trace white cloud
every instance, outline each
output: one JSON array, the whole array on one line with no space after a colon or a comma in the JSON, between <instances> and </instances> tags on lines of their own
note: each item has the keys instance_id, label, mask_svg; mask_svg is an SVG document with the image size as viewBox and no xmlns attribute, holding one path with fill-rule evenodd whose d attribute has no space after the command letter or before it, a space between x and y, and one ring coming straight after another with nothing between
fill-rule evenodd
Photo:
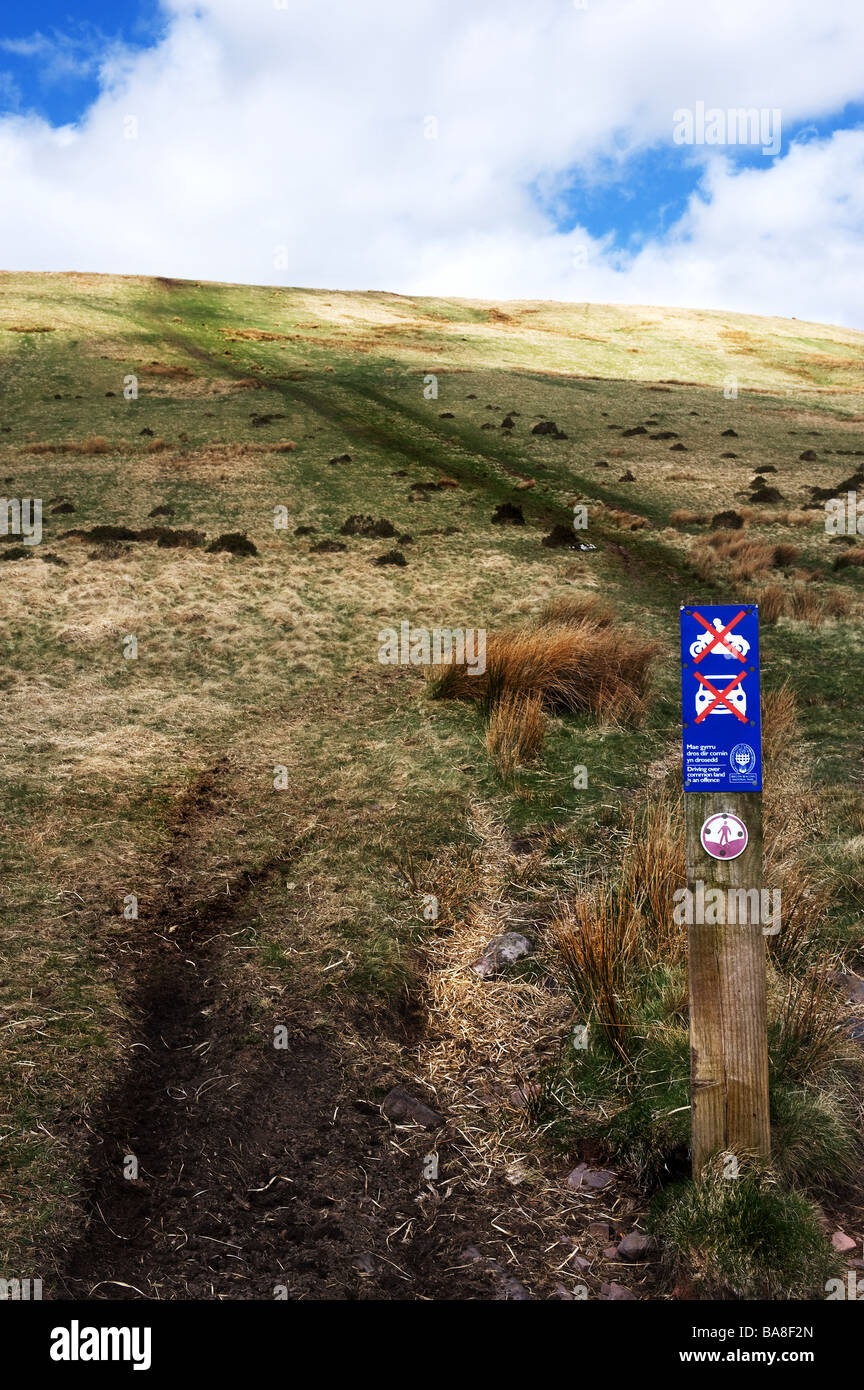
<instances>
[{"instance_id":1,"label":"white cloud","mask_svg":"<svg viewBox=\"0 0 864 1390\"><path fill-rule=\"evenodd\" d=\"M565 0L440 0L292 1L282 10L268 0L170 0L168 34L156 49L106 52L101 68L102 94L77 127L58 132L32 116L0 119L0 263L12 269L76 269L261 282L502 297L547 297L697 305L819 318L864 326L864 283L852 268L864 242L864 132L847 132L794 148L785 158L739 173L715 151L671 145L672 111L694 105L780 107L786 126L832 113L859 94L864 13L846 1L706 0L691 12L661 0L592 0L583 12ZM704 183L671 236L624 261L580 230L561 235L529 191L538 181L548 193L565 186L568 170L662 142L671 159L704 159ZM437 117L438 139L424 139L426 116ZM137 139L125 138L130 116L137 122ZM588 246L586 266L573 257L578 247Z\"/></svg>"}]
</instances>

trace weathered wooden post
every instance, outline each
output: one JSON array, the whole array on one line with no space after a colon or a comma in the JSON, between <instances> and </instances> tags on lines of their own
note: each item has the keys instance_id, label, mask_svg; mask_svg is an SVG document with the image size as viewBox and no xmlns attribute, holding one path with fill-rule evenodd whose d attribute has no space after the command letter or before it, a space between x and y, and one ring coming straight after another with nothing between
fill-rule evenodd
<instances>
[{"instance_id":1,"label":"weathered wooden post","mask_svg":"<svg viewBox=\"0 0 864 1390\"><path fill-rule=\"evenodd\" d=\"M713 1154L753 1152L767 1156L770 1150L765 953L762 913L763 872L758 629L758 612L755 605L689 603L681 608L681 645L689 958L692 1157L695 1176Z\"/></svg>"}]
</instances>

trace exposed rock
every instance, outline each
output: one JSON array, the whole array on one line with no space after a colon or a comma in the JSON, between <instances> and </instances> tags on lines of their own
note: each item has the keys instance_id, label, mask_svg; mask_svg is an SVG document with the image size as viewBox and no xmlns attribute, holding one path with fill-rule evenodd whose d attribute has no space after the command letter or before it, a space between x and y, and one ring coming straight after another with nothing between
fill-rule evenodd
<instances>
[{"instance_id":1,"label":"exposed rock","mask_svg":"<svg viewBox=\"0 0 864 1390\"><path fill-rule=\"evenodd\" d=\"M583 1162L575 1168L568 1174L567 1183L571 1188L578 1189L589 1187L599 1191L606 1187L615 1180L615 1174L608 1170L597 1170L590 1168L588 1164Z\"/></svg>"},{"instance_id":2,"label":"exposed rock","mask_svg":"<svg viewBox=\"0 0 864 1390\"><path fill-rule=\"evenodd\" d=\"M505 1276L501 1281L501 1286L502 1292L501 1297L506 1300L519 1301L530 1301L530 1295L523 1285L516 1279L511 1276Z\"/></svg>"},{"instance_id":3,"label":"exposed rock","mask_svg":"<svg viewBox=\"0 0 864 1390\"><path fill-rule=\"evenodd\" d=\"M508 965L530 953L531 947L526 937L519 932L508 932L492 939L484 950L480 958L471 965L472 970L484 979L494 978Z\"/></svg>"},{"instance_id":4,"label":"exposed rock","mask_svg":"<svg viewBox=\"0 0 864 1390\"><path fill-rule=\"evenodd\" d=\"M799 461L813 462L817 461L818 457L815 451L811 449L803 451L799 456Z\"/></svg>"},{"instance_id":5,"label":"exposed rock","mask_svg":"<svg viewBox=\"0 0 864 1390\"><path fill-rule=\"evenodd\" d=\"M739 437L737 433L734 429L728 428L722 432L721 437L732 437L736 438Z\"/></svg>"},{"instance_id":6,"label":"exposed rock","mask_svg":"<svg viewBox=\"0 0 864 1390\"><path fill-rule=\"evenodd\" d=\"M427 1129L437 1129L443 1127L445 1119L422 1101L398 1087L393 1087L382 1102L382 1112L394 1124L413 1122Z\"/></svg>"},{"instance_id":7,"label":"exposed rock","mask_svg":"<svg viewBox=\"0 0 864 1390\"><path fill-rule=\"evenodd\" d=\"M523 1109L527 1108L531 1101L537 1098L542 1092L542 1088L538 1085L534 1083L526 1083L513 1089L509 1092L509 1097L511 1102L516 1108Z\"/></svg>"},{"instance_id":8,"label":"exposed rock","mask_svg":"<svg viewBox=\"0 0 864 1390\"><path fill-rule=\"evenodd\" d=\"M831 977L834 983L843 990L850 1003L864 1003L864 979L854 974L841 971L834 971Z\"/></svg>"},{"instance_id":9,"label":"exposed rock","mask_svg":"<svg viewBox=\"0 0 864 1390\"><path fill-rule=\"evenodd\" d=\"M832 1247L837 1251L841 1253L846 1253L856 1248L857 1242L842 1231L837 1230L832 1234L831 1241Z\"/></svg>"},{"instance_id":10,"label":"exposed rock","mask_svg":"<svg viewBox=\"0 0 864 1390\"><path fill-rule=\"evenodd\" d=\"M618 1257L627 1261L640 1261L646 1258L655 1248L655 1243L651 1236L638 1230L634 1230L626 1235L617 1246L617 1253Z\"/></svg>"}]
</instances>

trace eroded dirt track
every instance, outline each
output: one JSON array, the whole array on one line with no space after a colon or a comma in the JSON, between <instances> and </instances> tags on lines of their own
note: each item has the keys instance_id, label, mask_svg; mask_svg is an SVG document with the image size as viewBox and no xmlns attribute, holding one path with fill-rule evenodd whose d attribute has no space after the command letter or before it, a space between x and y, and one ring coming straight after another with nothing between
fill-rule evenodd
<instances>
[{"instance_id":1,"label":"eroded dirt track","mask_svg":"<svg viewBox=\"0 0 864 1390\"><path fill-rule=\"evenodd\" d=\"M472 1234L457 1223L427 1221L422 1208L421 1158L431 1139L420 1131L392 1143L392 1130L376 1106L356 1097L329 1042L314 1033L296 1029L283 1049L267 1045L279 1020L250 1023L241 991L231 987L244 920L244 893L255 877L239 874L230 889L188 910L186 868L199 822L217 813L224 764L217 764L185 795L161 877L170 886L151 923L128 992L136 1023L127 1072L90 1120L92 1138L82 1197L86 1223L60 1274L55 1297L109 1299L388 1299L489 1297L489 1284L458 1255ZM132 1157L137 1161L137 1178L126 1177Z\"/></svg>"}]
</instances>

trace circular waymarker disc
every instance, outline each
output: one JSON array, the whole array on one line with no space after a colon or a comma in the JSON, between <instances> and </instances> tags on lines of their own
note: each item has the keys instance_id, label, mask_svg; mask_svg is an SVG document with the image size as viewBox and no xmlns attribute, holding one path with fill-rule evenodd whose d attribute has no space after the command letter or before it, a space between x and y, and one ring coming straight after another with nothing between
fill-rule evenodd
<instances>
[{"instance_id":1,"label":"circular waymarker disc","mask_svg":"<svg viewBox=\"0 0 864 1390\"><path fill-rule=\"evenodd\" d=\"M731 813L716 813L705 820L701 830L701 842L703 847L710 856L716 859L730 860L738 857L746 848L749 838L746 826L740 818Z\"/></svg>"}]
</instances>

